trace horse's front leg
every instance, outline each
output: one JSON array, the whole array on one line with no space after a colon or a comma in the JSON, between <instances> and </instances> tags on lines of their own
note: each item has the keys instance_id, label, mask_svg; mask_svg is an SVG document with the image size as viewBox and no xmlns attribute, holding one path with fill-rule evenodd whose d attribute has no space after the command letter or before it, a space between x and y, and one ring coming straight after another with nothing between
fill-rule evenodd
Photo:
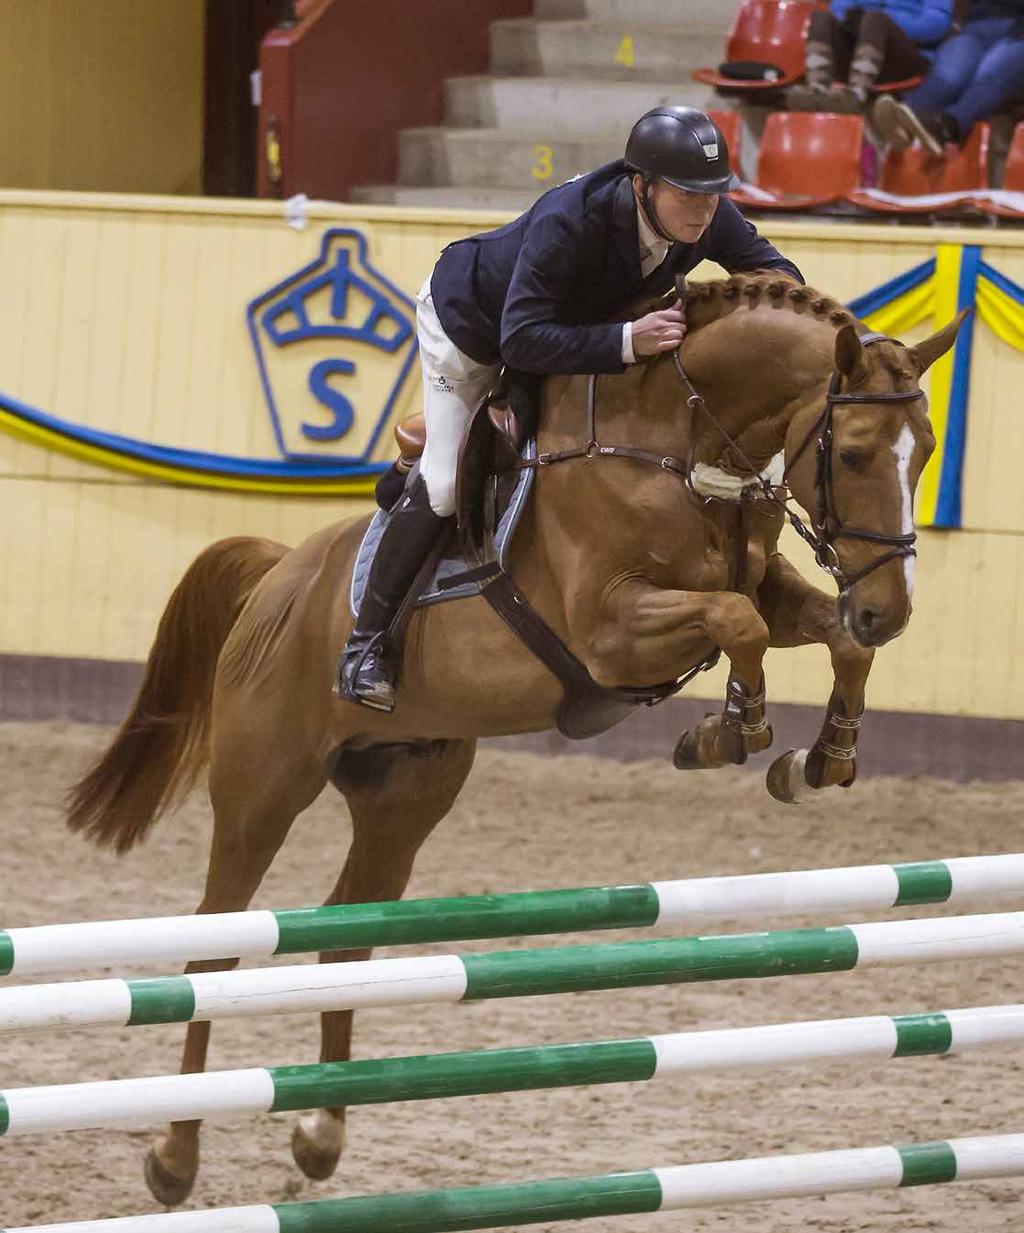
<instances>
[{"instance_id":1,"label":"horse's front leg","mask_svg":"<svg viewBox=\"0 0 1024 1233\"><path fill-rule=\"evenodd\" d=\"M822 729L810 750L791 750L777 758L767 774L767 786L772 796L786 804L809 798L811 791L835 785L849 788L856 778L856 745L864 708L864 692L875 651L860 646L841 626L836 600L812 585L778 552L769 557L765 578L759 590L760 608L768 624L772 647L794 647L818 642L829 647L834 675L834 684Z\"/></svg>"},{"instance_id":2,"label":"horse's front leg","mask_svg":"<svg viewBox=\"0 0 1024 1233\"><path fill-rule=\"evenodd\" d=\"M693 592L664 589L632 579L605 598L602 623L590 643L593 653L586 664L599 683L610 685L654 684L680 676L700 655L718 646L731 664L724 712L710 715L695 729L682 735L673 762L680 769L712 768L745 762L749 753L762 751L771 744L772 732L766 718L762 661L769 642L769 629L749 597L732 592Z\"/></svg>"}]
</instances>

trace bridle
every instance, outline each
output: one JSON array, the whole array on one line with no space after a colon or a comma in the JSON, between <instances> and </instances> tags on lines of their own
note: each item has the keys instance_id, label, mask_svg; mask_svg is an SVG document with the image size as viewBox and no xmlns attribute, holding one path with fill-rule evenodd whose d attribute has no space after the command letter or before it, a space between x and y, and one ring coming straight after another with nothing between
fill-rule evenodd
<instances>
[{"instance_id":1,"label":"bridle","mask_svg":"<svg viewBox=\"0 0 1024 1233\"><path fill-rule=\"evenodd\" d=\"M837 369L832 375L824 409L787 464L783 474L784 483L812 440L816 439L815 489L818 504L809 529L790 509L786 511L795 530L812 547L817 564L835 579L842 595L847 593L857 582L892 560L916 555L916 532L894 535L842 524L836 507L833 472L833 413L836 405L857 405L881 403L908 403L924 396L920 388L911 391L861 395L840 392L841 374ZM890 550L874 559L866 566L852 575L846 574L840 565L834 542L842 537L888 546ZM883 334L873 332L860 336L861 346L868 346L883 341L904 344Z\"/></svg>"},{"instance_id":2,"label":"bridle","mask_svg":"<svg viewBox=\"0 0 1024 1233\"><path fill-rule=\"evenodd\" d=\"M535 458L519 460L515 469L542 468L572 459L622 457L653 465L682 478L692 496L699 501L707 500L694 491L692 477L696 446L695 420L698 415L708 419L746 469L752 486L761 496L783 512L796 532L812 547L817 564L836 581L842 599L856 583L891 560L916 555L916 532L892 535L843 524L836 509L833 470L833 423L835 406L884 403L908 403L924 396L919 388L912 391L862 395L840 392L842 375L838 369L833 372L823 410L787 464L778 489L762 474L731 434L726 431L682 368L678 349L673 352L674 370L687 395L686 401L691 414L690 455L687 460L628 445L603 445L598 439L596 422L597 404L596 394L597 374L591 374L587 385L587 445L539 454ZM816 459L815 486L817 506L808 526L791 506L787 491L789 474L814 440ZM887 546L889 550L850 576L842 569L834 543L842 537ZM862 347L885 341L903 345L883 334L870 332L860 336Z\"/></svg>"}]
</instances>

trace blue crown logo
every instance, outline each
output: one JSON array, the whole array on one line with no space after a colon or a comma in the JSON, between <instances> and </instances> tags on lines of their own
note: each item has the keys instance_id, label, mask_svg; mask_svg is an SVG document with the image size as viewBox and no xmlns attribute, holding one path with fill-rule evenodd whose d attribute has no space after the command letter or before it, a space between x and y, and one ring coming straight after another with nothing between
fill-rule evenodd
<instances>
[{"instance_id":1,"label":"blue crown logo","mask_svg":"<svg viewBox=\"0 0 1024 1233\"><path fill-rule=\"evenodd\" d=\"M292 463L334 463L367 467L409 377L416 356L415 303L368 263L366 237L357 230L339 228L326 231L318 259L253 300L247 308L247 319L275 437L282 457Z\"/></svg>"}]
</instances>

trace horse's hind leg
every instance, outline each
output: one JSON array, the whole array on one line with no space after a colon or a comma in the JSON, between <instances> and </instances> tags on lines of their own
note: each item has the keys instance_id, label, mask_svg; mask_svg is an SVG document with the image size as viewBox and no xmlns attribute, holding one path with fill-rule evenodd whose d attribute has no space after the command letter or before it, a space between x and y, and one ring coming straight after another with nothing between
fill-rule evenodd
<instances>
[{"instance_id":1,"label":"horse's hind leg","mask_svg":"<svg viewBox=\"0 0 1024 1233\"><path fill-rule=\"evenodd\" d=\"M325 773L306 758L289 758L278 744L274 757L256 758L256 743L240 737L229 750L215 751L210 774L210 794L214 809L214 829L205 892L197 911L203 913L245 911L298 813L311 804L327 782ZM191 1191L198 1171L200 1121L174 1122L148 1153L145 1168L146 1181L153 1196L167 1207L182 1203ZM180 1073L198 1073L205 1069L211 1024L205 1021L188 1024ZM237 966L238 958L189 963L185 973L224 971Z\"/></svg>"},{"instance_id":2,"label":"horse's hind leg","mask_svg":"<svg viewBox=\"0 0 1024 1233\"><path fill-rule=\"evenodd\" d=\"M429 834L450 809L471 770L476 742L450 740L411 745L384 745L341 753L333 781L347 799L353 821L353 840L347 861L327 904L385 901L400 898L408 883L417 851ZM296 1163L309 1178L322 1179L331 1176L338 1162L344 1141L344 1107L316 1110L300 1117L291 1142ZM350 1058L353 1015L351 1011L323 1013L321 1061L332 1062ZM368 959L370 950L321 953L322 963Z\"/></svg>"}]
</instances>

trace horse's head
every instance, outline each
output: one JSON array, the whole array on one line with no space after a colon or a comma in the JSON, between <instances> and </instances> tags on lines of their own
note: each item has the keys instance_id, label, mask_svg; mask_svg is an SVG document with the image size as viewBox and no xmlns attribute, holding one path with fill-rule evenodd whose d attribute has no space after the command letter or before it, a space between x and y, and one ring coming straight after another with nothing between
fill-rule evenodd
<instances>
[{"instance_id":1,"label":"horse's head","mask_svg":"<svg viewBox=\"0 0 1024 1233\"><path fill-rule=\"evenodd\" d=\"M840 588L839 607L844 626L861 646L877 647L900 634L910 617L915 565L913 495L935 443L924 398L918 378L953 345L965 314L914 348L872 335L861 336L851 323L841 327L835 341L835 372L824 409L819 401L800 410L791 420L786 437L787 480L797 501L811 514L821 563L833 573Z\"/></svg>"}]
</instances>

